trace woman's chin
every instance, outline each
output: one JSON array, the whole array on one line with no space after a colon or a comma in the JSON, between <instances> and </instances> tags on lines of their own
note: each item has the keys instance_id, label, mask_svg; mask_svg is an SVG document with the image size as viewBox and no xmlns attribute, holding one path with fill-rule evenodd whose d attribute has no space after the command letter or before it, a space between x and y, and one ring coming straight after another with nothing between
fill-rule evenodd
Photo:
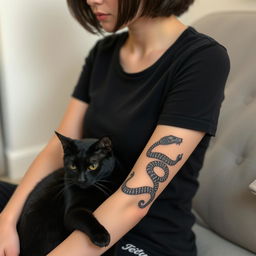
<instances>
[{"instance_id":1,"label":"woman's chin","mask_svg":"<svg viewBox=\"0 0 256 256\"><path fill-rule=\"evenodd\" d=\"M113 27L109 28L109 27L102 26L103 30L108 33L113 33L114 32L114 28Z\"/></svg>"}]
</instances>

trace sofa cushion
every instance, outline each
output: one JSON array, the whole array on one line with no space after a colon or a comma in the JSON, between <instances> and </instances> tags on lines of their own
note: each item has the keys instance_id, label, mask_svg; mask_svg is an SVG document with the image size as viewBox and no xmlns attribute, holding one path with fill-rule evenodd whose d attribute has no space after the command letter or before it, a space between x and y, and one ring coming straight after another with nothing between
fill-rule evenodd
<instances>
[{"instance_id":1,"label":"sofa cushion","mask_svg":"<svg viewBox=\"0 0 256 256\"><path fill-rule=\"evenodd\" d=\"M216 137L212 138L210 145L206 154L204 164L199 176L200 187L193 203L194 209L207 225L212 230L224 238L237 244L253 252L256 252L256 196L250 192L249 186L256 178L256 69L256 35L255 31L256 17L256 12L243 11L241 12L233 11L235 12L227 12L211 14L197 21L193 26L200 32L210 35L226 47L230 56L231 66L231 71L227 83L225 93L225 99L222 105ZM226 255L224 254L214 254L217 255Z\"/></svg>"},{"instance_id":2,"label":"sofa cushion","mask_svg":"<svg viewBox=\"0 0 256 256\"><path fill-rule=\"evenodd\" d=\"M255 255L255 254L239 247L228 241L215 234L215 233L199 225L195 224L193 227L193 231L195 232L196 236L196 240L198 251L198 256L251 256Z\"/></svg>"}]
</instances>

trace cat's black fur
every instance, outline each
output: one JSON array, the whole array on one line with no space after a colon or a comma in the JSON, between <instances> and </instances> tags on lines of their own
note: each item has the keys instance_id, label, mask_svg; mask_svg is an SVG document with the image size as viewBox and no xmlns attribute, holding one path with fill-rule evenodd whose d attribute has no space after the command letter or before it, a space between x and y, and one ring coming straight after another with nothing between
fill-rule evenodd
<instances>
[{"instance_id":1,"label":"cat's black fur","mask_svg":"<svg viewBox=\"0 0 256 256\"><path fill-rule=\"evenodd\" d=\"M64 168L57 170L39 182L30 194L23 208L17 227L20 240L20 256L45 256L66 238L70 234L75 230L79 230L87 234L93 243L101 247L108 246L110 239L109 232L100 224L91 213L118 188L125 178L121 166L113 154L110 138L106 137L99 139L93 139L75 140L56 133L62 144L64 151ZM115 255L114 246L103 255Z\"/></svg>"}]
</instances>

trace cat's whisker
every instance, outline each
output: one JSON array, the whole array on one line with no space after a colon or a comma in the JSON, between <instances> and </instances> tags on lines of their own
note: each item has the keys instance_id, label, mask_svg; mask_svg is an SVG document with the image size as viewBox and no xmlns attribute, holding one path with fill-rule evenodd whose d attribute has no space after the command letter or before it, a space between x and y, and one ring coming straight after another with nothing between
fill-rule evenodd
<instances>
[{"instance_id":1,"label":"cat's whisker","mask_svg":"<svg viewBox=\"0 0 256 256\"><path fill-rule=\"evenodd\" d=\"M99 186L97 187L101 187L104 191L108 193L109 196L112 192L111 189L110 189L104 185L98 182L96 184Z\"/></svg>"},{"instance_id":2,"label":"cat's whisker","mask_svg":"<svg viewBox=\"0 0 256 256\"><path fill-rule=\"evenodd\" d=\"M103 184L100 183L100 180L99 182L95 183L99 185L110 193L111 193L111 191L108 187Z\"/></svg>"},{"instance_id":3,"label":"cat's whisker","mask_svg":"<svg viewBox=\"0 0 256 256\"><path fill-rule=\"evenodd\" d=\"M55 196L55 198L58 198L65 190L69 188L73 185L75 184L72 183L67 183L63 184L63 186L60 190Z\"/></svg>"},{"instance_id":4,"label":"cat's whisker","mask_svg":"<svg viewBox=\"0 0 256 256\"><path fill-rule=\"evenodd\" d=\"M66 188L67 187L63 185L63 186L55 196L56 200L59 196L61 196L64 191Z\"/></svg>"},{"instance_id":5,"label":"cat's whisker","mask_svg":"<svg viewBox=\"0 0 256 256\"><path fill-rule=\"evenodd\" d=\"M99 186L99 184L95 183L93 186L97 187L98 189L102 191L102 192L108 196L110 195L104 190L104 189Z\"/></svg>"},{"instance_id":6,"label":"cat's whisker","mask_svg":"<svg viewBox=\"0 0 256 256\"><path fill-rule=\"evenodd\" d=\"M64 191L64 187L61 189L60 190L55 196L55 199L59 199L58 198L62 193Z\"/></svg>"},{"instance_id":7,"label":"cat's whisker","mask_svg":"<svg viewBox=\"0 0 256 256\"><path fill-rule=\"evenodd\" d=\"M76 184L72 183L74 182L70 183L66 183L65 185L66 190L67 189Z\"/></svg>"},{"instance_id":8,"label":"cat's whisker","mask_svg":"<svg viewBox=\"0 0 256 256\"><path fill-rule=\"evenodd\" d=\"M58 184L53 184L55 185L51 188L54 190L58 192L59 190L63 188L64 184L62 183Z\"/></svg>"}]
</instances>

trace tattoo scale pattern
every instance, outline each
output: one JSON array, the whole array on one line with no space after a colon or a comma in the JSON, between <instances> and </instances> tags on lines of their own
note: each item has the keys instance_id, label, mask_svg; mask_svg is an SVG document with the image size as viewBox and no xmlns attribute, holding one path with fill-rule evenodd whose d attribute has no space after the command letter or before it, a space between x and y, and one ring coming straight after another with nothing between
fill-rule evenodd
<instances>
[{"instance_id":1,"label":"tattoo scale pattern","mask_svg":"<svg viewBox=\"0 0 256 256\"><path fill-rule=\"evenodd\" d=\"M124 193L129 195L150 194L150 198L146 203L144 200L140 200L138 204L139 208L144 208L152 202L159 187L159 183L166 181L169 175L169 169L168 165L173 166L183 158L183 154L178 154L176 160L172 160L166 155L159 152L152 152L153 149L159 145L166 145L173 144L180 145L184 139L171 135L162 138L151 146L146 153L147 157L158 159L154 160L147 164L146 171L153 183L153 187L147 186L139 187L135 188L131 188L127 186L128 181L134 177L135 174L134 170L122 185L121 188ZM160 167L164 172L164 176L158 176L154 171L154 167Z\"/></svg>"}]
</instances>

